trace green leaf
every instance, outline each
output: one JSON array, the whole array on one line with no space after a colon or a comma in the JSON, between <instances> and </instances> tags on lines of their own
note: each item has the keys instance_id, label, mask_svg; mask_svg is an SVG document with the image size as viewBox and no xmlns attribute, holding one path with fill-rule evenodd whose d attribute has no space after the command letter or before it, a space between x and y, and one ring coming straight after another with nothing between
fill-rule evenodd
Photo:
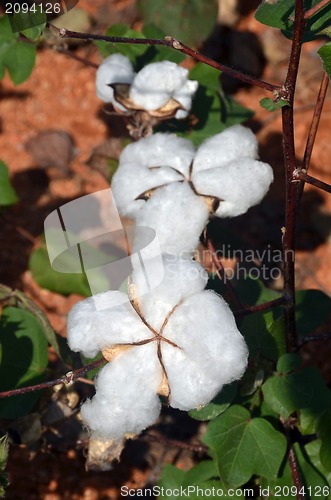
<instances>
[{"instance_id":1,"label":"green leaf","mask_svg":"<svg viewBox=\"0 0 331 500\"><path fill-rule=\"evenodd\" d=\"M255 14L255 18L260 22L269 26L281 29L286 36L291 38L293 33L294 11L294 0L264 0L258 8ZM326 33L330 25L331 13L331 5L328 4L309 19L306 24L303 39L304 42L312 40ZM304 9L307 10L317 4L321 0L304 0Z\"/></svg>"},{"instance_id":2,"label":"green leaf","mask_svg":"<svg viewBox=\"0 0 331 500\"><path fill-rule=\"evenodd\" d=\"M14 190L11 185L8 172L8 167L4 162L0 160L0 206L8 206L13 204L17 202L18 200L17 196Z\"/></svg>"},{"instance_id":3,"label":"green leaf","mask_svg":"<svg viewBox=\"0 0 331 500\"><path fill-rule=\"evenodd\" d=\"M285 332L284 317L277 317L278 312L272 311L257 313L245 317L240 326L240 330L248 345L251 360L261 355L266 358L272 360L276 360L280 356L286 352Z\"/></svg>"},{"instance_id":4,"label":"green leaf","mask_svg":"<svg viewBox=\"0 0 331 500\"><path fill-rule=\"evenodd\" d=\"M312 333L327 320L331 309L331 298L324 293L318 290L304 290L296 292L296 314L297 328L298 332L301 337L308 335Z\"/></svg>"},{"instance_id":5,"label":"green leaf","mask_svg":"<svg viewBox=\"0 0 331 500\"><path fill-rule=\"evenodd\" d=\"M320 458L321 440L317 439L307 444L304 449L308 456L311 463L323 477L328 485L329 491L325 491L327 494L326 499L331 500L331 472L327 471L322 464Z\"/></svg>"},{"instance_id":6,"label":"green leaf","mask_svg":"<svg viewBox=\"0 0 331 500\"><path fill-rule=\"evenodd\" d=\"M262 386L263 395L267 405L279 414L284 418L288 418L293 411L305 409L311 415L318 415L328 407L331 403L331 392L327 387L319 371L314 367L310 367L299 371L285 374L279 373L269 378ZM287 361L280 361L279 365L283 366Z\"/></svg>"},{"instance_id":7,"label":"green leaf","mask_svg":"<svg viewBox=\"0 0 331 500\"><path fill-rule=\"evenodd\" d=\"M245 408L235 405L226 410L223 414L209 423L208 428L203 440L211 449L217 457L220 476L226 483L234 487L245 484L254 474L270 478L276 477L287 448L286 439L284 435L274 429L270 423L262 418L255 418L251 419L250 414Z\"/></svg>"},{"instance_id":8,"label":"green leaf","mask_svg":"<svg viewBox=\"0 0 331 500\"><path fill-rule=\"evenodd\" d=\"M222 413L228 408L235 397L237 393L237 382L233 383L225 386L222 390L209 404L204 407L200 409L194 409L189 412L190 417L200 421L211 420L215 418Z\"/></svg>"},{"instance_id":9,"label":"green leaf","mask_svg":"<svg viewBox=\"0 0 331 500\"><path fill-rule=\"evenodd\" d=\"M328 42L322 46L318 51L318 53L322 60L324 70L325 70L329 78L331 77L331 42Z\"/></svg>"},{"instance_id":10,"label":"green leaf","mask_svg":"<svg viewBox=\"0 0 331 500\"><path fill-rule=\"evenodd\" d=\"M25 13L21 10L20 12L16 13L11 16L11 23L13 31L20 32L25 36L31 40L36 40L42 33L45 28L47 20L46 18L46 14L38 9L39 5L34 4L36 8L36 13L31 10Z\"/></svg>"},{"instance_id":11,"label":"green leaf","mask_svg":"<svg viewBox=\"0 0 331 500\"><path fill-rule=\"evenodd\" d=\"M2 16L0 16L0 47L5 41L10 42L18 38L18 33L14 33L12 29L11 25L9 21L9 17L6 15Z\"/></svg>"},{"instance_id":12,"label":"green leaf","mask_svg":"<svg viewBox=\"0 0 331 500\"><path fill-rule=\"evenodd\" d=\"M268 111L273 112L280 109L285 106L289 106L289 101L282 99L275 101L269 98L264 98L260 100L260 103L261 107L262 107Z\"/></svg>"},{"instance_id":13,"label":"green leaf","mask_svg":"<svg viewBox=\"0 0 331 500\"><path fill-rule=\"evenodd\" d=\"M43 333L48 343L51 345L58 356L61 357L58 341L55 333L45 313L41 310L37 304L22 292L15 290L15 295L18 299L18 303L20 307L32 313L39 323L41 327Z\"/></svg>"},{"instance_id":14,"label":"green leaf","mask_svg":"<svg viewBox=\"0 0 331 500\"><path fill-rule=\"evenodd\" d=\"M179 39L187 44L196 46L206 39L213 29L216 23L217 18L218 4L217 0L210 0L206 3L199 0L138 0L138 6L145 23L152 23L161 28L165 33Z\"/></svg>"},{"instance_id":15,"label":"green leaf","mask_svg":"<svg viewBox=\"0 0 331 500\"><path fill-rule=\"evenodd\" d=\"M315 500L318 498L321 500L325 499L323 492L323 487L327 487L327 482L321 473L312 462L306 452L305 448L301 448L299 444L295 442L294 447L295 455L298 463L303 486L302 494L304 493L305 500ZM280 500L297 500L297 494L296 489L294 486L290 467L287 460L279 476L276 480L262 480L262 488L269 488L268 498L276 498Z\"/></svg>"},{"instance_id":16,"label":"green leaf","mask_svg":"<svg viewBox=\"0 0 331 500\"><path fill-rule=\"evenodd\" d=\"M51 266L46 248L42 247L32 252L29 261L29 268L35 281L42 287L60 294L67 295L74 293L85 296L90 296L91 292L85 274L81 273L61 273L54 270ZM67 261L67 265L68 269L76 267L76 263L70 264L70 254L68 254Z\"/></svg>"},{"instance_id":17,"label":"green leaf","mask_svg":"<svg viewBox=\"0 0 331 500\"><path fill-rule=\"evenodd\" d=\"M3 58L3 62L9 72L10 77L15 85L17 85L25 81L30 75L33 69L35 63L36 53L36 47L33 45L26 42L18 42L9 46Z\"/></svg>"},{"instance_id":18,"label":"green leaf","mask_svg":"<svg viewBox=\"0 0 331 500\"><path fill-rule=\"evenodd\" d=\"M280 357L277 364L277 371L282 374L286 374L291 372L300 367L301 363L301 359L299 355L291 353L287 353Z\"/></svg>"},{"instance_id":19,"label":"green leaf","mask_svg":"<svg viewBox=\"0 0 331 500\"><path fill-rule=\"evenodd\" d=\"M9 483L8 479L8 475L5 471L5 470L7 463L9 446L8 441L8 436L6 435L0 438L0 497L3 497L5 494L5 489L8 485Z\"/></svg>"},{"instance_id":20,"label":"green leaf","mask_svg":"<svg viewBox=\"0 0 331 500\"><path fill-rule=\"evenodd\" d=\"M220 89L220 77L222 73L217 69L200 62L199 61L191 70L189 74L190 79L197 80L199 84L211 90L216 94Z\"/></svg>"},{"instance_id":21,"label":"green leaf","mask_svg":"<svg viewBox=\"0 0 331 500\"><path fill-rule=\"evenodd\" d=\"M184 497L193 500L198 500L211 497L211 492L214 491L214 496L220 497L226 499L234 498L232 492L228 496L227 489L222 481L214 479L218 476L217 466L212 460L203 461L186 472L177 468L172 465L166 465L163 470L159 484L160 494L158 498L162 499L173 500ZM240 500L244 500L244 494L236 490L236 497Z\"/></svg>"},{"instance_id":22,"label":"green leaf","mask_svg":"<svg viewBox=\"0 0 331 500\"><path fill-rule=\"evenodd\" d=\"M319 422L318 427L318 436L321 440L320 459L323 466L327 471L331 472L331 409L324 412Z\"/></svg>"},{"instance_id":23,"label":"green leaf","mask_svg":"<svg viewBox=\"0 0 331 500\"><path fill-rule=\"evenodd\" d=\"M48 345L39 323L31 313L12 307L5 307L0 320L0 391L5 391L38 383L44 380L45 372L48 362ZM39 391L0 400L0 414L1 418L15 418L27 414L33 407L40 395Z\"/></svg>"}]
</instances>

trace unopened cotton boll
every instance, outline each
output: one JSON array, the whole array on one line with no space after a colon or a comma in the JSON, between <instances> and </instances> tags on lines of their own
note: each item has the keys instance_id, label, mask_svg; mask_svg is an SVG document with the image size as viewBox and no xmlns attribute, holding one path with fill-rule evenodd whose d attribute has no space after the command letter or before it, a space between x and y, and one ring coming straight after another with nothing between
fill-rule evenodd
<instances>
[{"instance_id":1,"label":"unopened cotton boll","mask_svg":"<svg viewBox=\"0 0 331 500\"><path fill-rule=\"evenodd\" d=\"M69 345L74 345L76 351L80 341L84 353L87 345L84 335L93 334L87 346L90 351L94 340L96 349L101 346L118 347L117 355L101 371L96 382L96 395L82 406L81 413L83 420L97 438L118 440L139 433L157 420L161 408L157 393L168 396L170 406L184 410L189 410L206 404L228 383L241 377L247 364L247 347L236 326L234 318L227 304L215 292L203 290L207 280L206 273L199 264L191 260L163 255L164 281L139 297L144 290L145 284L144 270L134 269L130 291L130 303L119 305L113 291L96 297L97 305L103 309L98 310L92 307L93 297L76 305L68 324ZM90 320L86 316L89 312Z\"/></svg>"}]
</instances>

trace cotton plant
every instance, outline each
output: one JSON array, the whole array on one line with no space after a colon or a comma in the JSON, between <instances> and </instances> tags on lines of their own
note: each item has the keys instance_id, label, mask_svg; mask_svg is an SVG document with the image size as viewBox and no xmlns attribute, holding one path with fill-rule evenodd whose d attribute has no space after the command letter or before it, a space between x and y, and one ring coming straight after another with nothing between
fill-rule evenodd
<instances>
[{"instance_id":1,"label":"cotton plant","mask_svg":"<svg viewBox=\"0 0 331 500\"><path fill-rule=\"evenodd\" d=\"M134 137L152 134L152 127L162 120L172 118L181 119L186 118L192 104L192 98L198 87L198 81L188 80L188 70L170 61L155 62L147 65L136 74L128 57L120 54L114 54L104 59L98 69L96 76L96 95L105 102L112 104L116 112L123 114L131 119L129 130Z\"/></svg>"},{"instance_id":2,"label":"cotton plant","mask_svg":"<svg viewBox=\"0 0 331 500\"><path fill-rule=\"evenodd\" d=\"M184 256L190 255L197 247L201 235L210 217L233 217L243 214L251 207L259 203L266 194L273 179L273 172L270 165L258 160L258 146L256 138L252 131L240 125L235 125L204 141L197 150L189 140L170 134L157 133L129 145L123 150L117 170L112 179L112 188L115 201L120 214L134 219L137 226L137 245L140 238L139 227L146 226L155 229L163 252Z\"/></svg>"},{"instance_id":3,"label":"cotton plant","mask_svg":"<svg viewBox=\"0 0 331 500\"><path fill-rule=\"evenodd\" d=\"M95 356L100 350L109 362L100 372L96 381L96 395L81 406L81 417L92 433L92 438L120 441L124 438L134 436L157 421L161 408L160 395L167 397L170 406L186 411L204 406L214 398L224 385L240 378L246 369L248 352L245 342L238 330L232 312L224 300L212 290L205 290L208 275L201 266L193 260L163 255L164 278L158 286L150 290L142 271L133 270L127 301L119 300L121 292L110 291L96 295L77 303L68 316L68 342L73 351L81 352L88 357ZM159 267L151 261L149 269L151 273L158 272Z\"/></svg>"}]
</instances>

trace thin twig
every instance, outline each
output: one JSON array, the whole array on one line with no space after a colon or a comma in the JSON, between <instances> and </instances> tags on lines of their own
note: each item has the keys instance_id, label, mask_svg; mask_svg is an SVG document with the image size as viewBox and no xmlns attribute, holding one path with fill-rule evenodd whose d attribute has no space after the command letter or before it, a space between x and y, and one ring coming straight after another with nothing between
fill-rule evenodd
<instances>
[{"instance_id":1,"label":"thin twig","mask_svg":"<svg viewBox=\"0 0 331 500\"><path fill-rule=\"evenodd\" d=\"M325 100L328 87L329 83L329 78L326 72L324 72L315 106L314 112L308 136L302 164L302 167L307 173L309 168L313 149L316 137L322 111ZM297 188L297 207L301 200L303 194L304 188L304 181L301 181Z\"/></svg>"},{"instance_id":2,"label":"thin twig","mask_svg":"<svg viewBox=\"0 0 331 500\"><path fill-rule=\"evenodd\" d=\"M295 13L294 30L289 65L284 87L285 96L290 105L282 108L283 140L283 145L286 179L286 206L285 229L283 237L284 269L284 295L287 299L287 303L284 308L284 312L287 335L287 346L289 351L295 351L297 346L297 338L295 316L295 256L294 252L295 246L295 239L297 207L296 203L298 183L293 183L293 174L296 169L296 161L293 118L294 98L297 77L301 51L302 37L305 25L305 21L303 15L303 0L296 0L295 5Z\"/></svg>"},{"instance_id":3,"label":"thin twig","mask_svg":"<svg viewBox=\"0 0 331 500\"><path fill-rule=\"evenodd\" d=\"M307 343L312 342L318 341L322 341L331 340L331 333L324 333L326 334L314 335L313 335L305 337L302 338L299 343L299 348L300 348Z\"/></svg>"},{"instance_id":4,"label":"thin twig","mask_svg":"<svg viewBox=\"0 0 331 500\"><path fill-rule=\"evenodd\" d=\"M142 436L142 439L147 441L160 442L165 444L169 446L172 446L177 448L189 450L194 452L203 453L207 453L208 451L208 447L202 444L195 444L187 443L177 440L167 438L163 436L159 435L149 434L149 433Z\"/></svg>"},{"instance_id":5,"label":"thin twig","mask_svg":"<svg viewBox=\"0 0 331 500\"><path fill-rule=\"evenodd\" d=\"M258 305L246 307L246 308L234 312L235 317L239 317L244 316L260 312L280 306L284 305L287 303L287 299L284 295L280 297L263 303Z\"/></svg>"},{"instance_id":6,"label":"thin twig","mask_svg":"<svg viewBox=\"0 0 331 500\"><path fill-rule=\"evenodd\" d=\"M329 78L326 72L324 72L322 78L318 95L311 124L306 146L305 150L302 164L302 168L308 171L313 148L315 141L318 128L320 120L322 109L324 104L327 91L329 83Z\"/></svg>"},{"instance_id":7,"label":"thin twig","mask_svg":"<svg viewBox=\"0 0 331 500\"><path fill-rule=\"evenodd\" d=\"M331 185L317 179L316 178L309 175L304 171L303 170L299 170L294 173L295 179L291 182L297 182L296 179L297 179L304 182L314 186L329 193L331 193Z\"/></svg>"},{"instance_id":8,"label":"thin twig","mask_svg":"<svg viewBox=\"0 0 331 500\"><path fill-rule=\"evenodd\" d=\"M216 268L216 272L218 276L224 283L227 287L229 294L236 306L239 310L243 310L244 308L231 283L229 278L227 277L226 272L221 261L217 255L217 252L210 239L206 240L206 245L211 254L212 260Z\"/></svg>"},{"instance_id":9,"label":"thin twig","mask_svg":"<svg viewBox=\"0 0 331 500\"><path fill-rule=\"evenodd\" d=\"M50 381L34 385L11 390L2 392L0 392L0 398L5 398L20 395L27 393L45 389L59 384L64 384L69 385L78 379L83 375L89 371L105 364L106 360L102 358L74 371L70 371L65 375L57 379Z\"/></svg>"},{"instance_id":10,"label":"thin twig","mask_svg":"<svg viewBox=\"0 0 331 500\"><path fill-rule=\"evenodd\" d=\"M60 37L63 38L70 38L87 40L91 41L96 40L108 42L112 43L150 45L157 45L169 47L192 57L197 60L202 62L209 66L213 67L232 77L233 78L249 84L257 86L271 92L280 91L280 86L261 80L219 63L209 58L187 46L181 42L170 36L166 36L165 39L136 38L107 36L71 31L64 28L58 28L48 23L48 27Z\"/></svg>"},{"instance_id":11,"label":"thin twig","mask_svg":"<svg viewBox=\"0 0 331 500\"><path fill-rule=\"evenodd\" d=\"M306 11L304 15L304 19L307 20L310 18L317 12L323 8L330 3L330 0L321 0L320 2L310 9Z\"/></svg>"}]
</instances>

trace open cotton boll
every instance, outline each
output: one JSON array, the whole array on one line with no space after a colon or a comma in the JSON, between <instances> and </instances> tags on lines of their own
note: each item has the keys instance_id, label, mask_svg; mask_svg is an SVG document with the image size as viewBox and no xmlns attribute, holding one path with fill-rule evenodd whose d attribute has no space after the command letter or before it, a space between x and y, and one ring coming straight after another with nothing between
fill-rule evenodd
<instances>
[{"instance_id":1,"label":"open cotton boll","mask_svg":"<svg viewBox=\"0 0 331 500\"><path fill-rule=\"evenodd\" d=\"M189 167L195 155L195 148L191 141L177 136L175 134L163 133L157 133L151 136L143 138L125 147L120 157L120 163L117 171L121 169L127 162L135 162L137 166L147 167L146 174L153 172L152 167L170 167L180 172L183 176L188 177L189 173Z\"/></svg>"},{"instance_id":2,"label":"open cotton boll","mask_svg":"<svg viewBox=\"0 0 331 500\"><path fill-rule=\"evenodd\" d=\"M173 349L171 345L164 343L162 347L163 360L171 389L170 406L184 410L188 410L207 404L221 390L223 385L242 377L247 365L248 351L244 340L237 328L232 312L224 300L213 291L204 291L187 298L179 305L170 317L164 330L164 336L179 345L181 349Z\"/></svg>"},{"instance_id":3,"label":"open cotton boll","mask_svg":"<svg viewBox=\"0 0 331 500\"><path fill-rule=\"evenodd\" d=\"M115 291L108 291L83 300L79 302L73 307L68 316L67 329L68 343L70 348L76 352L81 352L87 357L93 357L101 350L112 345L126 343L146 339L150 337L150 332L140 320L129 302L118 305L118 295L124 296L126 295Z\"/></svg>"},{"instance_id":4,"label":"open cotton boll","mask_svg":"<svg viewBox=\"0 0 331 500\"><path fill-rule=\"evenodd\" d=\"M118 83L122 83L131 84L135 75L132 64L128 58L120 54L114 54L104 59L104 60L97 70L96 75L96 93L99 98L106 102L113 103L119 110L126 111L124 107L114 99L114 93L113 88L109 86L109 84Z\"/></svg>"},{"instance_id":5,"label":"open cotton boll","mask_svg":"<svg viewBox=\"0 0 331 500\"><path fill-rule=\"evenodd\" d=\"M175 182L164 187L157 189L153 195L139 211L136 216L136 229L134 251L141 248L141 240L144 236L144 233L140 234L139 226L148 227L154 229L160 245L162 253L174 254L183 257L188 257L196 248L199 242L199 238L207 223L209 216L209 209L202 197L196 196L190 186L185 182Z\"/></svg>"},{"instance_id":6,"label":"open cotton boll","mask_svg":"<svg viewBox=\"0 0 331 500\"><path fill-rule=\"evenodd\" d=\"M130 89L130 97L135 104L146 110L155 110L160 108L167 104L171 97L176 99L175 95L185 86L187 97L192 96L197 89L197 85L186 87L187 80L188 74L188 70L179 66L173 62L167 61L163 61L150 64L146 66L138 73L134 79ZM190 108L191 102L186 101L189 105L188 109Z\"/></svg>"},{"instance_id":7,"label":"open cotton boll","mask_svg":"<svg viewBox=\"0 0 331 500\"><path fill-rule=\"evenodd\" d=\"M96 395L81 406L81 415L84 422L91 430L97 438L121 440L126 434L138 434L157 420L161 409L161 405L157 393L162 381L162 372L156 354L156 344L150 344L138 347L133 347L116 358L102 369L97 379L96 386Z\"/></svg>"},{"instance_id":8,"label":"open cotton boll","mask_svg":"<svg viewBox=\"0 0 331 500\"><path fill-rule=\"evenodd\" d=\"M193 174L192 179L197 190L201 193L206 193L210 195L218 197L221 201L215 215L219 217L232 217L240 215L244 213L251 207L259 203L266 194L273 179L273 172L270 165L259 161L247 158L243 158L231 162L218 168L212 168L208 170L203 170Z\"/></svg>"},{"instance_id":9,"label":"open cotton boll","mask_svg":"<svg viewBox=\"0 0 331 500\"><path fill-rule=\"evenodd\" d=\"M131 277L132 283L131 291L133 299L139 296L139 308L144 317L147 321L154 329L159 330L167 316L184 298L202 291L206 286L208 279L208 275L201 265L190 259L182 259L172 255L163 255L164 278L160 284L151 290L147 288L145 273L140 270L134 270ZM149 265L148 272L149 276L155 272L159 272L159 262L156 260L153 267L153 260L151 265Z\"/></svg>"},{"instance_id":10,"label":"open cotton boll","mask_svg":"<svg viewBox=\"0 0 331 500\"><path fill-rule=\"evenodd\" d=\"M256 159L258 155L258 145L257 140L253 132L249 129L241 125L235 125L228 128L222 132L205 140L199 148L195 156L194 163L194 172L196 173L200 171L223 166L224 165L233 160L245 157Z\"/></svg>"}]
</instances>

